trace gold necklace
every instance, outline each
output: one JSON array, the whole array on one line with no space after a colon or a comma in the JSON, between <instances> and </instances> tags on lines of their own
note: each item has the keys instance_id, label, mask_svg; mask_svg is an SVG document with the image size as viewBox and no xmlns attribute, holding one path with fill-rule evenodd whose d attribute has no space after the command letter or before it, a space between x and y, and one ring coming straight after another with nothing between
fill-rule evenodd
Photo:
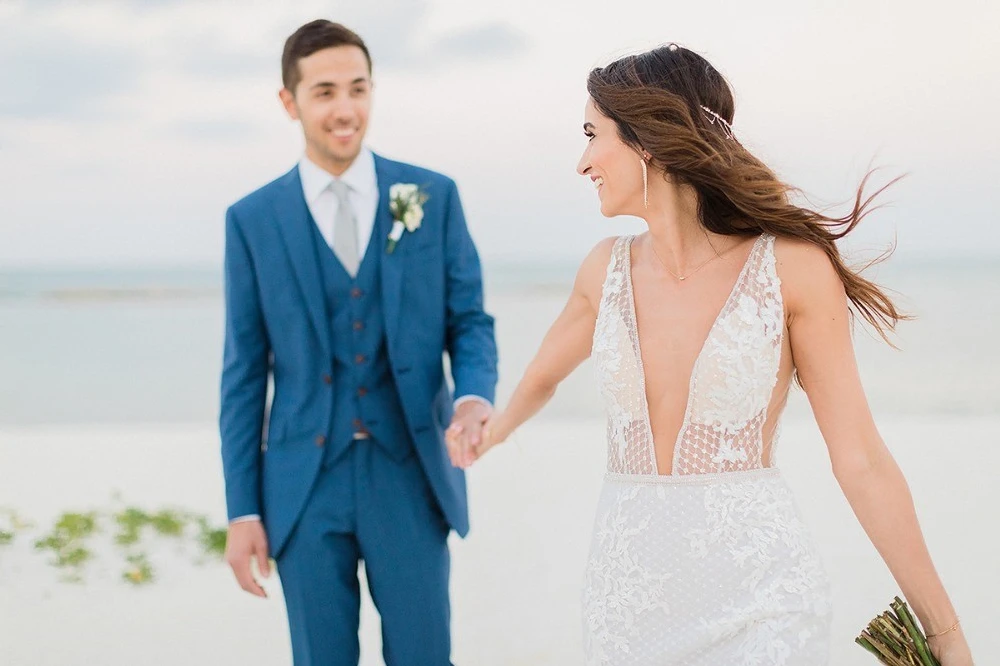
<instances>
[{"instance_id":1,"label":"gold necklace","mask_svg":"<svg viewBox=\"0 0 1000 666\"><path fill-rule=\"evenodd\" d=\"M678 281L684 281L693 275L702 268L715 259L720 258L729 251L732 247L721 253L716 252L709 239L708 243L713 250L714 254L701 264L692 270L686 275L679 275L675 273L669 268L665 264L658 254L651 238L650 245L655 257L664 269Z\"/></svg>"}]
</instances>

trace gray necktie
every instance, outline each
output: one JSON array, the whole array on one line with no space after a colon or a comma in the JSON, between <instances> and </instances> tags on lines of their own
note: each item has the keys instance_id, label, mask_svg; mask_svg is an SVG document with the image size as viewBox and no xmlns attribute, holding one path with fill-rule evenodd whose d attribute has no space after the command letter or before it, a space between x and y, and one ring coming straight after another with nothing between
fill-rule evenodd
<instances>
[{"instance_id":1,"label":"gray necktie","mask_svg":"<svg viewBox=\"0 0 1000 666\"><path fill-rule=\"evenodd\" d=\"M338 205L334 223L333 244L333 251L351 277L356 276L360 264L358 244L358 233L356 219L349 198L349 187L339 179L331 182L331 188L338 200Z\"/></svg>"}]
</instances>

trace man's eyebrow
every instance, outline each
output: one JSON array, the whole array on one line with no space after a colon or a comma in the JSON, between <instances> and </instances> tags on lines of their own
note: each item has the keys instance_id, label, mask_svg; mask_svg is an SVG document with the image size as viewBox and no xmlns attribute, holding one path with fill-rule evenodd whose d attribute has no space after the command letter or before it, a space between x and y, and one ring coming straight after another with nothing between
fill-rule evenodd
<instances>
[{"instance_id":1,"label":"man's eyebrow","mask_svg":"<svg viewBox=\"0 0 1000 666\"><path fill-rule=\"evenodd\" d=\"M337 84L330 81L321 81L310 86L310 89L323 88L336 88ZM351 81L349 85L355 85L367 83L371 81L366 77L359 77L352 81Z\"/></svg>"}]
</instances>

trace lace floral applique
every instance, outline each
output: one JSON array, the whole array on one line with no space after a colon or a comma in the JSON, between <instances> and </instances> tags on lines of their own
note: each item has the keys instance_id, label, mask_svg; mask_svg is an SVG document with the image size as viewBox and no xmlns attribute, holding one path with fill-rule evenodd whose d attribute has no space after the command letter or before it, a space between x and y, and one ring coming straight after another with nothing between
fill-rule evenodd
<instances>
[{"instance_id":1,"label":"lace floral applique","mask_svg":"<svg viewBox=\"0 0 1000 666\"><path fill-rule=\"evenodd\" d=\"M595 526L594 543L596 557L589 563L584 587L585 595L584 606L589 610L585 620L587 631L587 651L593 663L615 663L612 658L615 653L628 653L630 642L639 636L635 621L638 616L661 611L663 623L668 623L670 609L665 600L671 576L666 573L654 573L648 566L641 547L636 548L635 539L645 534L650 526L650 516L634 521L636 510L641 505L640 488L634 487L621 493L612 507L598 516Z\"/></svg>"},{"instance_id":2,"label":"lace floral applique","mask_svg":"<svg viewBox=\"0 0 1000 666\"><path fill-rule=\"evenodd\" d=\"M787 661L789 654L806 646L814 636L826 634L825 618L830 612L828 599L824 592L828 583L825 571L806 540L807 530L794 510L794 503L786 486L746 480L710 486L705 493L707 527L692 530L688 535L692 556L702 558L711 553L727 553L733 567L740 572L742 589L751 601L743 606L728 604L719 609L722 616L706 627L718 641L752 626L752 630L745 632L740 652L745 666L794 666ZM778 561L797 562L780 576L771 575ZM802 622L803 613L816 618L812 624ZM793 626L799 627L792 637L787 630Z\"/></svg>"}]
</instances>

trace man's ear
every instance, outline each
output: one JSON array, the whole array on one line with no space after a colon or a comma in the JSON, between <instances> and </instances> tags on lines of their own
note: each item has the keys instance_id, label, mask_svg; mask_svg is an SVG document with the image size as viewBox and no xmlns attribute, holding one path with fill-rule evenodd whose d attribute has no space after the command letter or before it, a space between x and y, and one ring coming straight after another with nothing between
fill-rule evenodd
<instances>
[{"instance_id":1,"label":"man's ear","mask_svg":"<svg viewBox=\"0 0 1000 666\"><path fill-rule=\"evenodd\" d=\"M299 116L294 94L286 88L279 89L279 98L287 113L292 120L299 120Z\"/></svg>"}]
</instances>

